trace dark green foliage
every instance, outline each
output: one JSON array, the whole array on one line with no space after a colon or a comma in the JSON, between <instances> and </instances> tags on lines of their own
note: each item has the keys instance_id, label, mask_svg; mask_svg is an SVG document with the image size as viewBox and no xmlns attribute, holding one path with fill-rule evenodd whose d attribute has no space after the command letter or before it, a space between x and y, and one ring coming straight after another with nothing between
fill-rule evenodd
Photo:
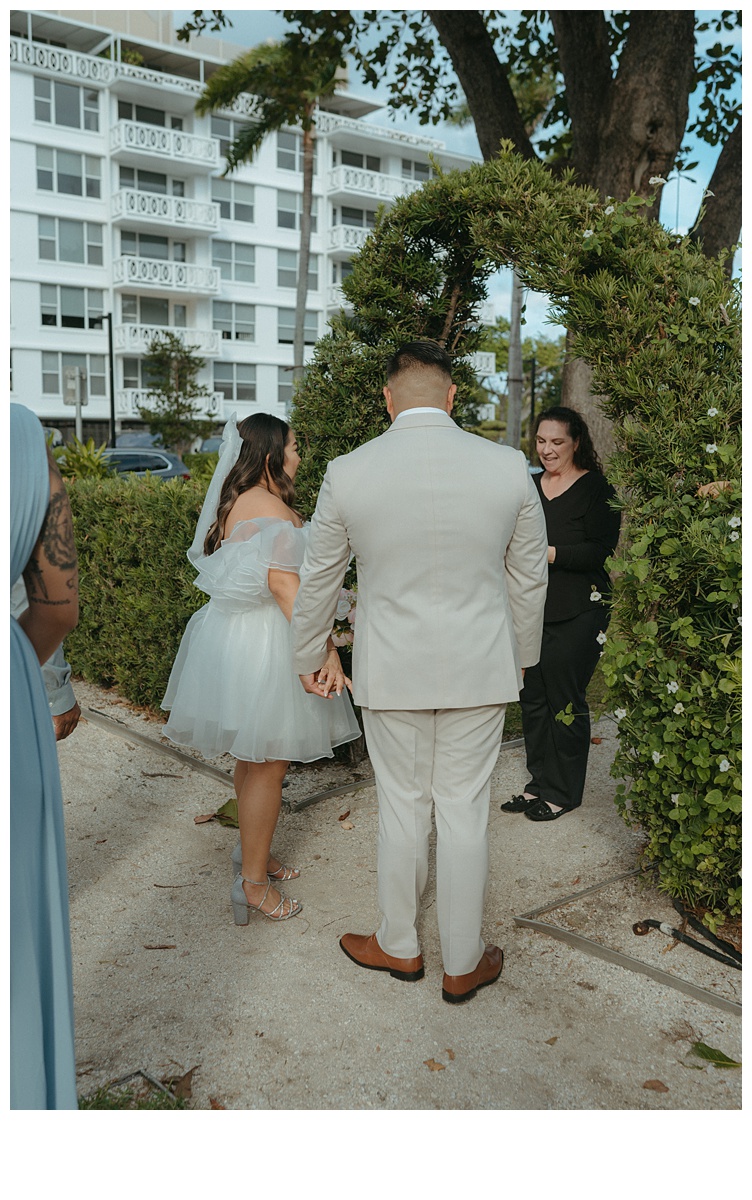
<instances>
[{"instance_id":1,"label":"dark green foliage","mask_svg":"<svg viewBox=\"0 0 752 1200\"><path fill-rule=\"evenodd\" d=\"M80 618L78 627L66 640L66 653L74 672L95 683L117 686L120 693L134 703L158 709L187 619L208 599L193 584L196 573L186 558L206 489L194 481L113 478L100 480L77 480L69 486L80 572Z\"/></svg>"},{"instance_id":2,"label":"dark green foliage","mask_svg":"<svg viewBox=\"0 0 752 1200\"><path fill-rule=\"evenodd\" d=\"M718 917L740 912L740 509L741 325L737 289L724 272L723 262L706 259L689 238L677 238L644 217L644 199L604 204L593 190L574 187L568 174L556 179L542 164L517 157L507 145L498 160L441 177L401 200L376 225L344 286L355 314L334 320L295 398L293 422L304 452L299 478L302 507L310 513L327 461L387 428L381 392L386 358L400 342L423 336L443 341L455 360L460 416L464 391L472 382L466 355L478 348L483 334L476 317L488 275L500 264L515 264L525 286L552 296L555 317L576 333L572 351L590 363L607 414L613 419L617 451L609 471L620 492L623 518L613 616L601 662L609 707L620 714L620 745L613 771L622 782L617 801L627 821L644 829L661 888L688 903L706 905Z\"/></svg>"},{"instance_id":3,"label":"dark green foliage","mask_svg":"<svg viewBox=\"0 0 752 1200\"><path fill-rule=\"evenodd\" d=\"M202 483L205 488L209 482L218 462L218 452L206 452L198 451L193 453L185 453L182 457L184 464L190 472L192 479Z\"/></svg>"},{"instance_id":4,"label":"dark green foliage","mask_svg":"<svg viewBox=\"0 0 752 1200\"><path fill-rule=\"evenodd\" d=\"M139 413L151 433L160 435L164 445L180 454L191 445L195 438L208 436L214 425L214 420L200 418L200 414L210 396L209 388L197 382L198 373L205 367L205 360L194 353L197 347L186 345L178 335L167 330L151 340L143 360L143 369L149 384L149 406L139 406Z\"/></svg>"}]
</instances>

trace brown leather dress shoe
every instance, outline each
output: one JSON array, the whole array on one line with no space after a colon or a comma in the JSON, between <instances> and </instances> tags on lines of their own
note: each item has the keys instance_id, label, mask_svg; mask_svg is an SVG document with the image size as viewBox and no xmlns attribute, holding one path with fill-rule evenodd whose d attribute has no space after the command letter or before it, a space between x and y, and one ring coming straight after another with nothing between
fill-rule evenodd
<instances>
[{"instance_id":1,"label":"brown leather dress shoe","mask_svg":"<svg viewBox=\"0 0 752 1200\"><path fill-rule=\"evenodd\" d=\"M503 965L503 951L497 946L490 944L486 944L485 951L475 970L463 975L452 976L445 973L443 979L442 998L449 1003L460 1003L472 998L480 987L486 986L494 982L499 978Z\"/></svg>"},{"instance_id":2,"label":"brown leather dress shoe","mask_svg":"<svg viewBox=\"0 0 752 1200\"><path fill-rule=\"evenodd\" d=\"M340 940L340 945L345 954L359 966L374 970L388 971L392 977L406 981L416 981L424 978L423 955L408 959L397 958L386 954L379 945L375 933L369 936L347 933Z\"/></svg>"}]
</instances>

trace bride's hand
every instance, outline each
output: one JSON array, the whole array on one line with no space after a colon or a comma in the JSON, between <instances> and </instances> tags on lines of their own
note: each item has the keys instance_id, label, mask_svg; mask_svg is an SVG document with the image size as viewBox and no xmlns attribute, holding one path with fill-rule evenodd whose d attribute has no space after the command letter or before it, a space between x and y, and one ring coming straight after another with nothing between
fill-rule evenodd
<instances>
[{"instance_id":1,"label":"bride's hand","mask_svg":"<svg viewBox=\"0 0 752 1200\"><path fill-rule=\"evenodd\" d=\"M320 689L320 694L325 698L329 698L330 694L335 692L338 697L346 686L352 693L352 681L345 675L336 649L332 649L318 674L317 683Z\"/></svg>"}]
</instances>

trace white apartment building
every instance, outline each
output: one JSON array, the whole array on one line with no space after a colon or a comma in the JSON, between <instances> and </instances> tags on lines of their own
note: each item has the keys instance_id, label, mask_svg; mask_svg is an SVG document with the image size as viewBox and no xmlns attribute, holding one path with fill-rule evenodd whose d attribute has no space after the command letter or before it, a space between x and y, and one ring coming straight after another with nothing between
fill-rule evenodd
<instances>
[{"instance_id":1,"label":"white apartment building","mask_svg":"<svg viewBox=\"0 0 752 1200\"><path fill-rule=\"evenodd\" d=\"M112 372L116 430L140 427L137 406L147 400L142 360L153 334L165 329L178 333L207 360L202 379L212 393L211 410L218 422L235 410L240 419L256 410L286 415L292 392L292 345L302 189L302 138L293 128L267 138L256 159L222 180L225 148L240 126L253 117L253 97L245 97L233 110L199 118L193 110L204 80L242 49L207 36L179 44L172 29L172 12L11 11L10 148L11 398L29 406L47 424L72 432L74 410L63 403L64 368L82 366L87 374L88 405L84 410L84 437L107 440ZM379 106L343 91L330 99L317 120L317 159L306 337L309 348L325 332L327 319L344 303L340 285L374 221L376 210L431 177L430 155L445 169L469 167L471 160L447 152L441 141L362 121Z\"/></svg>"}]
</instances>

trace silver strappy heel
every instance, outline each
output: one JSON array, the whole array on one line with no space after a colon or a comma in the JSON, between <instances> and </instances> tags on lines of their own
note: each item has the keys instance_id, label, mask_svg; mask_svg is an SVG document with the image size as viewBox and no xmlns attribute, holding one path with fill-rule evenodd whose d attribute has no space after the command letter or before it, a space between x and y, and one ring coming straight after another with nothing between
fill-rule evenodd
<instances>
[{"instance_id":1,"label":"silver strappy heel","mask_svg":"<svg viewBox=\"0 0 752 1200\"><path fill-rule=\"evenodd\" d=\"M286 882L300 877L300 872L298 868L290 867L283 865L274 872L269 872L266 877L272 882ZM231 857L233 872L233 879L242 872L242 852L240 840L238 841L232 852Z\"/></svg>"},{"instance_id":2,"label":"silver strappy heel","mask_svg":"<svg viewBox=\"0 0 752 1200\"><path fill-rule=\"evenodd\" d=\"M302 911L302 904L296 900L288 898L282 895L277 906L269 912L264 911L262 906L272 885L270 881L255 881L238 874L235 879L232 890L231 897L235 925L241 926L248 925L251 911L258 911L264 916L274 921L286 920L296 915ZM243 882L248 882L255 886L265 886L265 892L259 904L255 905L249 902L243 888ZM290 905L289 911L285 911L285 905Z\"/></svg>"}]
</instances>

